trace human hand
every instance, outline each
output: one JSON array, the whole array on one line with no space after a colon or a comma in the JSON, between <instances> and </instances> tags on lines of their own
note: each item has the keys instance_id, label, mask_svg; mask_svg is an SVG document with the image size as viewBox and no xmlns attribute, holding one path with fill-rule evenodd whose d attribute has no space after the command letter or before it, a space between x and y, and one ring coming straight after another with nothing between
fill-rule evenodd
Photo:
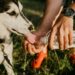
<instances>
[{"instance_id":1,"label":"human hand","mask_svg":"<svg viewBox=\"0 0 75 75\"><path fill-rule=\"evenodd\" d=\"M41 36L43 35L37 31L36 31L32 33L27 35L26 39L30 44L35 45L36 49L37 48L44 44L44 41L40 40L45 36Z\"/></svg>"},{"instance_id":2,"label":"human hand","mask_svg":"<svg viewBox=\"0 0 75 75\"><path fill-rule=\"evenodd\" d=\"M42 63L45 58L47 58L47 44L45 45L40 46L37 50L34 45L31 44L27 41L25 41L24 43L25 47L24 45L25 49L25 51L26 49L28 53L32 55L35 54L37 54L36 58L33 60L31 64L32 68L37 69L39 69L40 68Z\"/></svg>"},{"instance_id":3,"label":"human hand","mask_svg":"<svg viewBox=\"0 0 75 75\"><path fill-rule=\"evenodd\" d=\"M42 48L44 48L44 45L39 45L36 49L35 45L34 45L30 43L26 40L24 42L24 47L26 51L27 52L32 55L33 55L42 51Z\"/></svg>"},{"instance_id":4,"label":"human hand","mask_svg":"<svg viewBox=\"0 0 75 75\"><path fill-rule=\"evenodd\" d=\"M72 17L68 17L63 15L61 15L54 26L53 26L52 30L50 34L49 41L49 46L52 50L53 49L54 41L57 34L57 36L60 50L61 49L62 50L67 49L68 45L72 45L73 41L73 18Z\"/></svg>"}]
</instances>

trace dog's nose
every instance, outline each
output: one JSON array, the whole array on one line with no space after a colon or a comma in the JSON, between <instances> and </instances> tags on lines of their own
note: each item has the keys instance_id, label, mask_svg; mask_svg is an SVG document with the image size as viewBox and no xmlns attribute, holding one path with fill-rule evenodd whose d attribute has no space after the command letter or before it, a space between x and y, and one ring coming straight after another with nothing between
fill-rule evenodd
<instances>
[{"instance_id":1,"label":"dog's nose","mask_svg":"<svg viewBox=\"0 0 75 75\"><path fill-rule=\"evenodd\" d=\"M35 29L33 25L31 25L27 28L31 31L35 31L33 30Z\"/></svg>"}]
</instances>

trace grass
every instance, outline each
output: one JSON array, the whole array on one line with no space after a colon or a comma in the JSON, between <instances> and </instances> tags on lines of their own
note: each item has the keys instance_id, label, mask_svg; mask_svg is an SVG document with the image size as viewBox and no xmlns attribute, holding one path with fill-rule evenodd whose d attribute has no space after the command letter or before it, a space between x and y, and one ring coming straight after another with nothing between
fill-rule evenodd
<instances>
[{"instance_id":1,"label":"grass","mask_svg":"<svg viewBox=\"0 0 75 75\"><path fill-rule=\"evenodd\" d=\"M24 40L24 38L22 37L20 37L14 34L12 34L12 37L14 38L12 38L14 42L13 41L14 45L14 49L13 54L14 61L13 64L14 62L14 67L15 75L73 75L75 74L74 69L75 71L74 66L75 65L72 65L68 57L69 51L65 51L63 52L59 50L57 51L50 51L49 49L48 54L48 58L45 60L44 61L42 64L41 68L37 70L36 69L32 69L31 65L31 61L33 60L35 56L32 56L24 52L26 51L24 50L22 45ZM32 21L36 28L38 26L42 17L44 8L44 2L42 2L43 0L42 1L38 0L20 0L22 3L24 7L23 11L27 18ZM6 75L6 72L2 64L0 67L0 75Z\"/></svg>"}]
</instances>

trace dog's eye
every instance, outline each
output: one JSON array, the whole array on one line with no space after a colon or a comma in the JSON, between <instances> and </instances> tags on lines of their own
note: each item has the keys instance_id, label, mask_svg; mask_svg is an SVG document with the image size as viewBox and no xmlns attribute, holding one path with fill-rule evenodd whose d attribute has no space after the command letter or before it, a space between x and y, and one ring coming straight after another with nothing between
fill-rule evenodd
<instances>
[{"instance_id":1,"label":"dog's eye","mask_svg":"<svg viewBox=\"0 0 75 75\"><path fill-rule=\"evenodd\" d=\"M13 16L17 15L15 11L11 11L13 12L7 13L12 16Z\"/></svg>"}]
</instances>

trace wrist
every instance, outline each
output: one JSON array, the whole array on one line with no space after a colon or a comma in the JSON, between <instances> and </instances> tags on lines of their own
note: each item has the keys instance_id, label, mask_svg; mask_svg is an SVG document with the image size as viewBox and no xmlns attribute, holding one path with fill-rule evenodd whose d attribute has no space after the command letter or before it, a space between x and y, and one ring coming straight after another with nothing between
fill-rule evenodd
<instances>
[{"instance_id":1,"label":"wrist","mask_svg":"<svg viewBox=\"0 0 75 75\"><path fill-rule=\"evenodd\" d=\"M46 34L46 32L39 30L35 31L34 34L40 38L45 36Z\"/></svg>"},{"instance_id":2,"label":"wrist","mask_svg":"<svg viewBox=\"0 0 75 75\"><path fill-rule=\"evenodd\" d=\"M42 27L38 29L35 31L35 34L40 37L42 37L46 36L46 34L50 31L52 27L49 28L48 26L48 28L44 27L45 28Z\"/></svg>"}]
</instances>

